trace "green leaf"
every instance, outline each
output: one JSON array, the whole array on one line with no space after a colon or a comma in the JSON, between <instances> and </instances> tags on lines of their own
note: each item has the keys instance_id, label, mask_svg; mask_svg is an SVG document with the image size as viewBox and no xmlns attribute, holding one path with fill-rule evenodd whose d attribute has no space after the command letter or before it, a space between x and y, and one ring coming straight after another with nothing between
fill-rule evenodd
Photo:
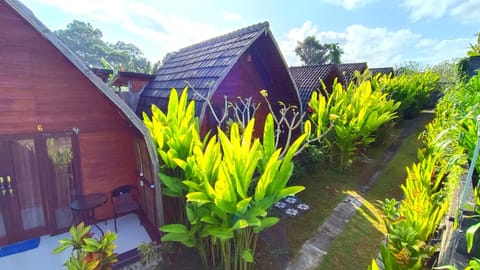
<instances>
[{"instance_id":1,"label":"green leaf","mask_svg":"<svg viewBox=\"0 0 480 270\"><path fill-rule=\"evenodd\" d=\"M302 191L306 188L303 186L292 186L282 189L278 194L278 196L281 198L288 196L297 194L297 193Z\"/></svg>"},{"instance_id":2,"label":"green leaf","mask_svg":"<svg viewBox=\"0 0 480 270\"><path fill-rule=\"evenodd\" d=\"M162 183L172 191L172 194L177 194L177 195L179 198L182 194L183 188L181 184L181 179L164 174L160 172L158 174Z\"/></svg>"},{"instance_id":3,"label":"green leaf","mask_svg":"<svg viewBox=\"0 0 480 270\"><path fill-rule=\"evenodd\" d=\"M199 190L199 185L195 182L189 180L186 180L182 181L182 183L193 190Z\"/></svg>"},{"instance_id":4,"label":"green leaf","mask_svg":"<svg viewBox=\"0 0 480 270\"><path fill-rule=\"evenodd\" d=\"M234 235L233 236L233 232L230 228L218 227L209 227L204 231L210 235L211 235L214 237L224 240L232 239Z\"/></svg>"},{"instance_id":5,"label":"green leaf","mask_svg":"<svg viewBox=\"0 0 480 270\"><path fill-rule=\"evenodd\" d=\"M473 244L475 234L476 232L480 227L480 223L476 223L478 224L473 225L467 229L465 236L466 236L467 246L467 251L470 253L474 243Z\"/></svg>"},{"instance_id":6,"label":"green leaf","mask_svg":"<svg viewBox=\"0 0 480 270\"><path fill-rule=\"evenodd\" d=\"M179 242L183 244L188 247L194 247L194 244L192 240L188 234L184 233L166 233L161 239L161 241L168 241Z\"/></svg>"},{"instance_id":7,"label":"green leaf","mask_svg":"<svg viewBox=\"0 0 480 270\"><path fill-rule=\"evenodd\" d=\"M245 199L244 199L237 203L236 207L236 211L242 214L246 211L248 206L249 206L252 199L253 198L249 197Z\"/></svg>"},{"instance_id":8,"label":"green leaf","mask_svg":"<svg viewBox=\"0 0 480 270\"><path fill-rule=\"evenodd\" d=\"M187 199L187 201L192 202L194 202L198 204L198 206L204 205L205 204L211 202L211 201L208 197L204 192L191 192L186 195Z\"/></svg>"},{"instance_id":9,"label":"green leaf","mask_svg":"<svg viewBox=\"0 0 480 270\"><path fill-rule=\"evenodd\" d=\"M279 222L280 219L276 217L267 217L261 220L261 225L259 226L254 228L254 232L257 233L261 232L261 231L274 225Z\"/></svg>"},{"instance_id":10,"label":"green leaf","mask_svg":"<svg viewBox=\"0 0 480 270\"><path fill-rule=\"evenodd\" d=\"M241 229L245 228L249 226L249 224L246 220L242 219L238 219L240 220L237 220L232 228L235 230Z\"/></svg>"},{"instance_id":11,"label":"green leaf","mask_svg":"<svg viewBox=\"0 0 480 270\"><path fill-rule=\"evenodd\" d=\"M160 231L168 233L187 233L188 231L185 225L181 224L169 224L165 225L164 224L161 228L160 226Z\"/></svg>"},{"instance_id":12,"label":"green leaf","mask_svg":"<svg viewBox=\"0 0 480 270\"><path fill-rule=\"evenodd\" d=\"M216 217L210 216L204 216L199 219L203 222L210 224L214 224L213 225L217 224L221 224L221 222Z\"/></svg>"}]
</instances>

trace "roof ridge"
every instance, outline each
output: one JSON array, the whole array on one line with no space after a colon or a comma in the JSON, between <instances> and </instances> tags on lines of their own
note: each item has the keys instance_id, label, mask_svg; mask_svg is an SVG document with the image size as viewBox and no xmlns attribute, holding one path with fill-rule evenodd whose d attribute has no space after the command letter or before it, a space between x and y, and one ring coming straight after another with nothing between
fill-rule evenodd
<instances>
[{"instance_id":1,"label":"roof ridge","mask_svg":"<svg viewBox=\"0 0 480 270\"><path fill-rule=\"evenodd\" d=\"M320 67L335 66L339 64L333 63L329 63L327 64L317 64L313 65L297 66L291 66L288 68L305 68Z\"/></svg>"},{"instance_id":2,"label":"roof ridge","mask_svg":"<svg viewBox=\"0 0 480 270\"><path fill-rule=\"evenodd\" d=\"M344 65L354 65L363 64L367 64L367 62L354 62L352 63L342 63L338 64L339 66Z\"/></svg>"},{"instance_id":3,"label":"roof ridge","mask_svg":"<svg viewBox=\"0 0 480 270\"><path fill-rule=\"evenodd\" d=\"M210 39L199 42L180 49L173 53L180 53L180 52L192 50L199 47L203 47L208 44L211 43L217 42L221 40L231 38L229 37L235 36L243 32L247 32L247 30L251 30L248 33L260 30L261 29L269 29L269 24L268 20L263 22L259 23L235 30L219 36L214 37Z\"/></svg>"}]
</instances>

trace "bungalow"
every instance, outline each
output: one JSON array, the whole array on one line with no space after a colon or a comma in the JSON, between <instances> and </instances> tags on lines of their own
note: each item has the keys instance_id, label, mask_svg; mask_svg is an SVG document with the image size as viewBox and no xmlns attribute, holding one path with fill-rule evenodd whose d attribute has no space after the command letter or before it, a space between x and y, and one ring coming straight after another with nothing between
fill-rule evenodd
<instances>
[{"instance_id":1,"label":"bungalow","mask_svg":"<svg viewBox=\"0 0 480 270\"><path fill-rule=\"evenodd\" d=\"M268 96L272 104L278 109L278 101L300 107L300 99L284 59L270 30L268 22L263 22L187 47L171 54L155 74L155 78L146 86L141 94L137 108L137 114L140 115L144 112L151 114L151 105L154 104L166 112L169 94L171 88L183 89L187 85L197 93L190 91L189 98L196 101L196 113L200 120L202 133L215 128L216 124L212 114L205 101L209 100L213 106L214 111L224 114L224 95L232 102L238 101L237 97L247 98L251 97L254 103L261 104L256 114L256 135L260 135L263 131L262 127L265 117L269 111L264 99L258 92L263 89L268 90Z\"/></svg>"},{"instance_id":2,"label":"bungalow","mask_svg":"<svg viewBox=\"0 0 480 270\"><path fill-rule=\"evenodd\" d=\"M361 73L359 74L363 74L366 69L368 68L366 62L362 62L360 63L348 63L340 64L339 63L338 68L340 72L343 76L343 80L345 84L346 85L355 80L355 71L357 71Z\"/></svg>"},{"instance_id":3,"label":"bungalow","mask_svg":"<svg viewBox=\"0 0 480 270\"><path fill-rule=\"evenodd\" d=\"M297 86L302 104L302 108L304 112L307 108L309 102L313 91L319 89L324 89L320 81L322 81L326 88L327 92L331 93L334 81L338 79L340 83L343 83L343 77L339 71L336 64L326 64L322 65L305 66L291 67L289 69L294 81Z\"/></svg>"},{"instance_id":4,"label":"bungalow","mask_svg":"<svg viewBox=\"0 0 480 270\"><path fill-rule=\"evenodd\" d=\"M109 197L111 191L116 187L127 184L136 186L139 192L143 224L154 234L162 223L162 216L157 214L157 209L162 209L157 171L158 163L148 131L132 110L47 28L19 0L0 0L0 97L0 214L0 246L41 235L63 233L75 221L70 205L77 195L102 193ZM108 200L105 205L96 209L96 218L102 220L112 218L112 209Z\"/></svg>"}]
</instances>

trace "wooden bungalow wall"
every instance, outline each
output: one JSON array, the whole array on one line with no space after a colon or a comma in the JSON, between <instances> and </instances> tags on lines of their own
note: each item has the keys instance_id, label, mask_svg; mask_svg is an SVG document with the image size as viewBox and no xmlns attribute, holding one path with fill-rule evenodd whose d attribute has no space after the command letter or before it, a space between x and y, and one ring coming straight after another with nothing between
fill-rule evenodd
<instances>
[{"instance_id":1,"label":"wooden bungalow wall","mask_svg":"<svg viewBox=\"0 0 480 270\"><path fill-rule=\"evenodd\" d=\"M31 26L0 0L0 89L0 134L33 134L37 132L37 126L42 125L44 133L57 132L68 132L75 128L79 128L78 141L80 150L82 185L84 192L102 192L107 194L116 186L129 183L136 184L133 138L132 132L117 110L70 61ZM97 218L106 218L111 216L111 208L109 204L97 210Z\"/></svg>"},{"instance_id":2,"label":"wooden bungalow wall","mask_svg":"<svg viewBox=\"0 0 480 270\"><path fill-rule=\"evenodd\" d=\"M213 104L216 104L216 108L223 109L224 100L224 96L228 97L229 101L234 102L238 101L237 97L247 98L252 96L252 102L261 104L255 115L255 136L261 137L263 133L263 127L266 115L270 112L264 98L260 95L259 91L265 88L268 92L268 97L274 110L278 112L279 108L277 101L281 101L287 104L295 105L299 107L299 101L295 89L286 69L283 65L276 49L271 41L267 41L272 37L266 36L262 36L244 53L222 82L211 99ZM210 110L207 106L205 114L205 120L202 124L202 132L204 135L208 128L214 128L216 123L210 114Z\"/></svg>"}]
</instances>

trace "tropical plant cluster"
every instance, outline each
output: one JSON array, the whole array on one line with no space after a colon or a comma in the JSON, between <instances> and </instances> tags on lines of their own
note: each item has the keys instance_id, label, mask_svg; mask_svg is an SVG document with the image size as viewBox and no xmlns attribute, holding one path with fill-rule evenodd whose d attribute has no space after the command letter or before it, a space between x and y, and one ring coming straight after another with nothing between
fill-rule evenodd
<instances>
[{"instance_id":1,"label":"tropical plant cluster","mask_svg":"<svg viewBox=\"0 0 480 270\"><path fill-rule=\"evenodd\" d=\"M171 90L167 115L153 105L152 110L152 117L144 116L145 123L150 132L155 143L161 164L159 176L163 184L164 195L175 197L185 202L178 211L182 217L177 219L184 222L162 226L160 230L165 233L161 241L175 241L198 250L205 267L209 269L252 269L257 239L260 232L278 222L278 218L269 215L268 210L277 202L284 197L295 194L305 188L301 186L286 186L293 172L293 157L308 135L302 133L285 151L275 146L275 125L272 115L266 116L263 139L253 138L254 119L251 120L241 132L238 124L234 123L230 128L230 135L218 128L216 135L200 138L198 121L195 117L194 101L187 102L187 88L179 96L175 89ZM304 129L311 130L308 121Z\"/></svg>"},{"instance_id":2,"label":"tropical plant cluster","mask_svg":"<svg viewBox=\"0 0 480 270\"><path fill-rule=\"evenodd\" d=\"M429 101L431 93L437 89L440 76L436 73L432 72L427 69L425 72L405 73L392 77L392 74L379 75L371 81L377 82L382 91L388 94L389 98L401 103L397 110L398 116L403 119L408 119L416 117Z\"/></svg>"},{"instance_id":3,"label":"tropical plant cluster","mask_svg":"<svg viewBox=\"0 0 480 270\"><path fill-rule=\"evenodd\" d=\"M117 238L117 234L108 231L98 240L92 237L92 234L90 230L90 226L85 226L83 221L76 226L72 226L69 231L71 238L69 239L63 239L59 240L60 244L57 248L54 249L53 253L57 254L71 248L71 255L65 263L64 265L70 270L107 270L112 269L113 264L118 261L117 258L117 254L113 252L116 246L114 242Z\"/></svg>"},{"instance_id":4,"label":"tropical plant cluster","mask_svg":"<svg viewBox=\"0 0 480 270\"><path fill-rule=\"evenodd\" d=\"M431 239L438 233L437 229L449 205L453 191L457 187L460 176L466 172L467 159L473 155L477 136L476 117L480 112L478 104L480 85L480 76L475 76L466 83L460 83L454 87L448 89L436 108L436 117L427 127L421 137L424 147L418 151L419 161L407 169L407 179L402 188L405 198L402 202L387 200L382 203L384 214L384 220L387 231L387 240L385 245L381 247L381 260L387 269L422 269L426 268L432 255L438 248ZM378 269L378 265L373 261L369 269Z\"/></svg>"},{"instance_id":5,"label":"tropical plant cluster","mask_svg":"<svg viewBox=\"0 0 480 270\"><path fill-rule=\"evenodd\" d=\"M389 99L387 94L373 87L371 80L365 80L358 84L350 83L346 88L340 83L335 83L331 94L327 94L323 95L318 92L313 92L309 105L313 112L311 116L312 122L325 130L318 129L318 132L325 132L329 122L334 121L333 131L322 141L322 146L332 166L338 165L338 169L342 171L346 170L353 162L355 155L359 150L375 141L375 132L384 124L396 118L396 111L400 105L400 102Z\"/></svg>"}]
</instances>

